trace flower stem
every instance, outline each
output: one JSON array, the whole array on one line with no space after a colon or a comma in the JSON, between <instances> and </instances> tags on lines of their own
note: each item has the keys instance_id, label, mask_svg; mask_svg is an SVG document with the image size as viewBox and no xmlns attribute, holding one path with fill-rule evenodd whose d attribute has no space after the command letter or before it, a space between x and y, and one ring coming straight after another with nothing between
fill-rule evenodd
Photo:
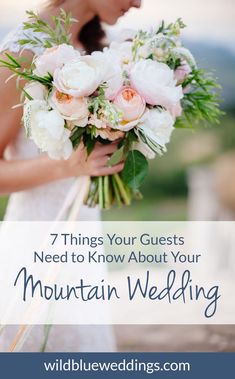
<instances>
[{"instance_id":1,"label":"flower stem","mask_svg":"<svg viewBox=\"0 0 235 379\"><path fill-rule=\"evenodd\" d=\"M124 186L123 182L118 174L114 174L114 177L116 182L121 195L125 204L125 205L129 205L131 204L131 200L126 191L124 187Z\"/></svg>"},{"instance_id":2,"label":"flower stem","mask_svg":"<svg viewBox=\"0 0 235 379\"><path fill-rule=\"evenodd\" d=\"M91 207L95 207L98 203L99 195L99 191L97 187L97 190L92 200Z\"/></svg>"},{"instance_id":3,"label":"flower stem","mask_svg":"<svg viewBox=\"0 0 235 379\"><path fill-rule=\"evenodd\" d=\"M114 175L112 175L111 178L113 188L114 192L114 198L116 201L119 208L122 206L122 202L119 191L117 185L116 181L115 180Z\"/></svg>"},{"instance_id":4,"label":"flower stem","mask_svg":"<svg viewBox=\"0 0 235 379\"><path fill-rule=\"evenodd\" d=\"M93 203L94 197L95 197L98 190L98 179L96 178L92 178L90 186L90 189L86 200L85 201L85 205L86 203L89 207L93 207L94 206Z\"/></svg>"},{"instance_id":5,"label":"flower stem","mask_svg":"<svg viewBox=\"0 0 235 379\"><path fill-rule=\"evenodd\" d=\"M99 191L99 205L102 210L104 207L103 191L103 178L101 175L98 179Z\"/></svg>"},{"instance_id":6,"label":"flower stem","mask_svg":"<svg viewBox=\"0 0 235 379\"><path fill-rule=\"evenodd\" d=\"M104 182L104 207L105 209L109 209L110 207L110 201L109 184L109 176L104 176L103 180Z\"/></svg>"}]
</instances>

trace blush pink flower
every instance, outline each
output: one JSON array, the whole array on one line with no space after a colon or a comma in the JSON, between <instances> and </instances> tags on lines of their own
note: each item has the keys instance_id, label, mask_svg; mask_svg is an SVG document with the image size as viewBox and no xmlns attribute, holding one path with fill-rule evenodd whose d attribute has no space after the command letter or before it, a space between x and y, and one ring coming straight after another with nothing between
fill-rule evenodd
<instances>
[{"instance_id":1,"label":"blush pink flower","mask_svg":"<svg viewBox=\"0 0 235 379\"><path fill-rule=\"evenodd\" d=\"M53 91L49 100L50 105L55 109L57 109L64 119L72 121L75 120L82 120L86 118L87 119L89 113L87 99L83 97L74 97L70 95L62 93L57 90L53 90Z\"/></svg>"},{"instance_id":2,"label":"blush pink flower","mask_svg":"<svg viewBox=\"0 0 235 379\"><path fill-rule=\"evenodd\" d=\"M105 129L107 126L107 124L104 119L100 118L101 119L97 118L97 116L92 114L90 118L89 119L89 124L96 127L96 128L101 129Z\"/></svg>"},{"instance_id":3,"label":"blush pink flower","mask_svg":"<svg viewBox=\"0 0 235 379\"><path fill-rule=\"evenodd\" d=\"M122 112L123 116L123 121L128 122L130 122L139 119L143 114L145 110L146 106L145 100L133 89L129 87L125 87L119 92L114 100L114 105Z\"/></svg>"},{"instance_id":4,"label":"blush pink flower","mask_svg":"<svg viewBox=\"0 0 235 379\"><path fill-rule=\"evenodd\" d=\"M177 85L182 84L191 71L192 71L190 67L187 63L188 62L183 62L181 66L180 66L176 69L174 74L175 78L177 81Z\"/></svg>"},{"instance_id":5,"label":"blush pink flower","mask_svg":"<svg viewBox=\"0 0 235 379\"><path fill-rule=\"evenodd\" d=\"M114 141L116 140L124 137L124 132L123 132L119 130L114 130L108 127L104 128L106 129L96 129L96 137L99 136L104 139L106 139L110 141Z\"/></svg>"}]
</instances>

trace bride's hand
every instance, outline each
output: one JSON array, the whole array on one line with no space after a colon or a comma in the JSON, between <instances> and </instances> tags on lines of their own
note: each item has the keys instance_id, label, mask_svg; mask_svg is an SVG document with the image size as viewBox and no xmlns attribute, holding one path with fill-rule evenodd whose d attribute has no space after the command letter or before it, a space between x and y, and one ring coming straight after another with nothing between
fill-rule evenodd
<instances>
[{"instance_id":1,"label":"bride's hand","mask_svg":"<svg viewBox=\"0 0 235 379\"><path fill-rule=\"evenodd\" d=\"M111 155L117 150L118 146L118 142L111 143L113 144L104 145L100 143L96 143L95 147L91 154L88 156L85 148L83 144L80 144L76 151L73 152L70 158L62 163L63 164L64 172L66 177L70 177L83 175L90 176L102 176L111 175L119 172L123 170L124 164L123 162L111 167L106 166Z\"/></svg>"}]
</instances>

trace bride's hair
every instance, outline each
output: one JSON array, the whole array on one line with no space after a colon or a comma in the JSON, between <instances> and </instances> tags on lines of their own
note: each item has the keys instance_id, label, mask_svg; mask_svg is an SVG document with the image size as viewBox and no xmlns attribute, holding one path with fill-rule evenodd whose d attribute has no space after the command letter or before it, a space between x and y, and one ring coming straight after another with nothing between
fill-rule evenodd
<instances>
[{"instance_id":1,"label":"bride's hair","mask_svg":"<svg viewBox=\"0 0 235 379\"><path fill-rule=\"evenodd\" d=\"M103 49L104 45L105 33L102 27L101 22L98 16L96 16L90 21L84 25L77 37L79 42L83 45L85 49L87 54L91 54L94 51L98 51ZM49 0L48 3L49 6L58 6L63 5L63 3L67 0Z\"/></svg>"}]
</instances>

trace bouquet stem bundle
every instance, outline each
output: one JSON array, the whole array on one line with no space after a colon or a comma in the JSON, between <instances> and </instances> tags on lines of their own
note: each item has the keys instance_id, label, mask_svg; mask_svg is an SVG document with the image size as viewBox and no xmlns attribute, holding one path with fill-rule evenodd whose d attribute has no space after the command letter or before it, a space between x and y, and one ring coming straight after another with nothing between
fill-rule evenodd
<instances>
[{"instance_id":1,"label":"bouquet stem bundle","mask_svg":"<svg viewBox=\"0 0 235 379\"><path fill-rule=\"evenodd\" d=\"M99 203L100 208L105 210L110 209L112 205L116 202L117 206L120 207L123 205L130 205L132 196L131 190L124 184L119 174L115 174L107 176L99 177L95 177L91 179L91 183L89 192L87 198L84 203L90 207L94 207Z\"/></svg>"}]
</instances>

